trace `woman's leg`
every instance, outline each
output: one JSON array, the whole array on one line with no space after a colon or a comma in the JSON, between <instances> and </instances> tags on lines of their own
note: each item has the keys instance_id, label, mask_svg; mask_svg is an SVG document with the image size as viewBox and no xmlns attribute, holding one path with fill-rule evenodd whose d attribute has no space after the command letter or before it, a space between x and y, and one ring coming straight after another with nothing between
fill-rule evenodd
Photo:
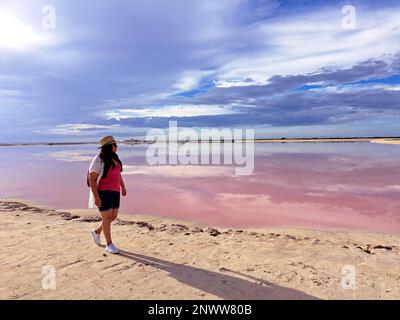
<instances>
[{"instance_id":1,"label":"woman's leg","mask_svg":"<svg viewBox=\"0 0 400 320\"><path fill-rule=\"evenodd\" d=\"M99 195L102 203L102 207L104 207L107 209L103 212L107 212L112 209L112 196L110 192L104 191L99 191ZM100 234L103 230L103 223L104 219L103 217L102 221L99 226L95 229L95 233L98 234ZM102 211L100 211L100 212L102 215Z\"/></svg>"},{"instance_id":2,"label":"woman's leg","mask_svg":"<svg viewBox=\"0 0 400 320\"><path fill-rule=\"evenodd\" d=\"M112 211L112 217L113 217L112 221L116 220L118 216L118 214L119 208L113 208Z\"/></svg>"},{"instance_id":3,"label":"woman's leg","mask_svg":"<svg viewBox=\"0 0 400 320\"><path fill-rule=\"evenodd\" d=\"M112 209L112 221L117 220L115 219L119 216L118 215L119 208L116 208ZM103 222L100 223L100 224L95 230L96 233L99 234L103 231Z\"/></svg>"},{"instance_id":4,"label":"woman's leg","mask_svg":"<svg viewBox=\"0 0 400 320\"><path fill-rule=\"evenodd\" d=\"M103 230L107 245L109 245L112 243L111 234L111 223L113 220L113 218L112 209L109 210L101 212L102 218L102 230Z\"/></svg>"},{"instance_id":5,"label":"woman's leg","mask_svg":"<svg viewBox=\"0 0 400 320\"><path fill-rule=\"evenodd\" d=\"M99 234L103 231L108 245L112 243L111 238L111 222L115 220L117 218L118 214L119 207L120 201L120 192L104 193L99 192L103 198L102 197L102 202L106 202L107 200L107 206L111 200L112 206L118 206L115 208L113 208L109 210L101 212L102 218L102 222L95 230L96 233Z\"/></svg>"},{"instance_id":6,"label":"woman's leg","mask_svg":"<svg viewBox=\"0 0 400 320\"><path fill-rule=\"evenodd\" d=\"M113 195L113 206L112 211L113 217L113 221L117 219L119 209L120 205L120 192L114 192Z\"/></svg>"},{"instance_id":7,"label":"woman's leg","mask_svg":"<svg viewBox=\"0 0 400 320\"><path fill-rule=\"evenodd\" d=\"M95 230L96 233L99 234L103 231L103 222L100 223L100 224Z\"/></svg>"}]
</instances>

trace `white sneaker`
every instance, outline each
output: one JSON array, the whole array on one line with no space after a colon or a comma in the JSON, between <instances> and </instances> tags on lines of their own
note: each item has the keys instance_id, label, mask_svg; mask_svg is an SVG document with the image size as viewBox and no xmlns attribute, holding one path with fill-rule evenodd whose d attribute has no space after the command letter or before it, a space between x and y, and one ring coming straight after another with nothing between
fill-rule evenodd
<instances>
[{"instance_id":1,"label":"white sneaker","mask_svg":"<svg viewBox=\"0 0 400 320\"><path fill-rule=\"evenodd\" d=\"M119 253L119 249L114 246L112 242L111 244L106 246L105 251L113 254L117 254Z\"/></svg>"},{"instance_id":2,"label":"white sneaker","mask_svg":"<svg viewBox=\"0 0 400 320\"><path fill-rule=\"evenodd\" d=\"M94 231L96 230L94 228L91 232L93 239L96 245L100 246L100 234L98 234Z\"/></svg>"}]
</instances>

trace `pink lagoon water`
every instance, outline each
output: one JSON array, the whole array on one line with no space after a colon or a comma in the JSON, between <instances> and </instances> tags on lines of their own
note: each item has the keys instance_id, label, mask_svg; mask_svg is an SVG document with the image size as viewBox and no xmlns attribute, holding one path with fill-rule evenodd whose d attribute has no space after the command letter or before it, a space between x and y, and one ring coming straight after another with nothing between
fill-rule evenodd
<instances>
[{"instance_id":1,"label":"pink lagoon water","mask_svg":"<svg viewBox=\"0 0 400 320\"><path fill-rule=\"evenodd\" d=\"M118 153L124 165L124 178L129 196L121 198L121 213L155 215L199 222L208 225L232 227L295 227L362 230L395 233L400 234L400 146L364 143L294 143L282 144L256 143L255 148L255 161L253 174L246 176L237 176L232 165L169 165L149 166L146 160L147 145L119 145ZM0 162L0 197L26 199L61 209L72 208L87 208L89 190L86 184L85 175L91 160L97 151L97 145L73 145L69 146L25 146L1 147L2 156Z\"/></svg>"}]
</instances>

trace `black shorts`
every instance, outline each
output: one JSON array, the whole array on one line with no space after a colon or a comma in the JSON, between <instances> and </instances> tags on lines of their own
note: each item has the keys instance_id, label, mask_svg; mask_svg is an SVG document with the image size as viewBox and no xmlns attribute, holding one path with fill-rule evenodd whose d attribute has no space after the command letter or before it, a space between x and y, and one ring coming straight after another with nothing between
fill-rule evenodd
<instances>
[{"instance_id":1,"label":"black shorts","mask_svg":"<svg viewBox=\"0 0 400 320\"><path fill-rule=\"evenodd\" d=\"M120 192L116 191L110 191L106 190L108 191L98 191L100 199L101 199L101 206L99 209L100 212L106 211L112 209L118 209L120 205Z\"/></svg>"}]
</instances>

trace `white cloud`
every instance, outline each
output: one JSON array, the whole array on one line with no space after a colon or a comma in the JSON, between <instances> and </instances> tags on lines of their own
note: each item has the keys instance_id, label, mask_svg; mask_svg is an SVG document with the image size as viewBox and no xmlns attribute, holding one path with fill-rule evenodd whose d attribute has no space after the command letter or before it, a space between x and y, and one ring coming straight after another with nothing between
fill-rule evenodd
<instances>
[{"instance_id":1,"label":"white cloud","mask_svg":"<svg viewBox=\"0 0 400 320\"><path fill-rule=\"evenodd\" d=\"M41 32L35 30L31 27L20 20L11 14L7 12L2 10L0 13L0 48L6 49L23 50L43 46L52 44L54 40L51 33Z\"/></svg>"},{"instance_id":2,"label":"white cloud","mask_svg":"<svg viewBox=\"0 0 400 320\"><path fill-rule=\"evenodd\" d=\"M58 125L54 128L50 128L47 132L54 134L67 135L77 135L88 134L92 135L96 129L99 131L114 129L119 126L118 124L114 125L106 125L108 126L103 125L89 124L66 124L62 125Z\"/></svg>"},{"instance_id":3,"label":"white cloud","mask_svg":"<svg viewBox=\"0 0 400 320\"><path fill-rule=\"evenodd\" d=\"M82 152L76 151L72 152L68 151L59 151L55 152L48 152L36 154L34 155L39 156L45 156L53 158L62 161L72 162L79 161L83 161L85 162L90 161L93 159L93 155L86 155Z\"/></svg>"},{"instance_id":4,"label":"white cloud","mask_svg":"<svg viewBox=\"0 0 400 320\"><path fill-rule=\"evenodd\" d=\"M398 86L388 86L384 89L387 90L400 91L400 85L396 85Z\"/></svg>"},{"instance_id":5,"label":"white cloud","mask_svg":"<svg viewBox=\"0 0 400 320\"><path fill-rule=\"evenodd\" d=\"M380 89L389 90L398 90L399 87L394 86L382 83L353 83L355 84L350 84L342 85L338 86L332 85L326 87L318 88L312 88L307 90L309 91L330 93L328 92L335 93L342 93L351 92L355 93L356 92L368 90L376 90Z\"/></svg>"},{"instance_id":6,"label":"white cloud","mask_svg":"<svg viewBox=\"0 0 400 320\"><path fill-rule=\"evenodd\" d=\"M196 88L204 77L210 76L213 72L213 71L190 70L189 70L185 72L184 72L180 79L173 85L173 88L178 90L179 91L188 91Z\"/></svg>"},{"instance_id":7,"label":"white cloud","mask_svg":"<svg viewBox=\"0 0 400 320\"><path fill-rule=\"evenodd\" d=\"M201 177L224 176L233 176L235 173L235 169L232 167L219 166L183 165L171 165L149 166L139 166L124 165L123 175L136 175L140 174L147 175L158 175L170 177Z\"/></svg>"},{"instance_id":8,"label":"white cloud","mask_svg":"<svg viewBox=\"0 0 400 320\"><path fill-rule=\"evenodd\" d=\"M122 109L110 110L104 113L104 117L107 119L114 119L118 120L137 117L141 118L148 117L171 117L175 116L180 117L194 116L215 115L230 114L235 112L229 109L229 108L216 105L172 105L156 109L151 108L137 109Z\"/></svg>"},{"instance_id":9,"label":"white cloud","mask_svg":"<svg viewBox=\"0 0 400 320\"><path fill-rule=\"evenodd\" d=\"M222 88L237 87L242 86L257 85L261 85L265 84L265 79L260 77L258 81L253 79L249 80L240 79L240 78L234 79L236 78L231 78L229 79L225 79L215 80L214 82L216 87Z\"/></svg>"},{"instance_id":10,"label":"white cloud","mask_svg":"<svg viewBox=\"0 0 400 320\"><path fill-rule=\"evenodd\" d=\"M22 91L18 90L14 90L0 89L0 96L5 97L18 97L22 95Z\"/></svg>"},{"instance_id":11,"label":"white cloud","mask_svg":"<svg viewBox=\"0 0 400 320\"><path fill-rule=\"evenodd\" d=\"M315 194L322 193L326 194L327 193L350 193L373 194L377 194L391 192L400 192L400 185L391 185L379 187L369 186L351 185L335 184L337 185L332 185L324 187L320 187L310 188L311 193Z\"/></svg>"},{"instance_id":12,"label":"white cloud","mask_svg":"<svg viewBox=\"0 0 400 320\"><path fill-rule=\"evenodd\" d=\"M242 36L257 37L258 41L255 50L246 52L246 55L234 54L229 61L220 67L218 71L218 82L225 86L234 86L238 83L245 84L244 80L250 78L254 81L248 84L261 83L266 83L268 78L274 75L293 75L314 72L324 67L331 66L349 67L358 62L372 58L377 58L395 52L399 49L398 42L400 35L400 9L363 12L358 14L358 25L356 30L342 30L340 11L331 10L287 17L265 22L254 26Z\"/></svg>"},{"instance_id":13,"label":"white cloud","mask_svg":"<svg viewBox=\"0 0 400 320\"><path fill-rule=\"evenodd\" d=\"M248 203L254 204L256 203L261 205L264 204L270 204L271 202L271 196L266 194L251 194L243 193L218 193L214 200L216 201L227 202L236 202L241 203L246 202L246 204L250 204Z\"/></svg>"}]
</instances>

